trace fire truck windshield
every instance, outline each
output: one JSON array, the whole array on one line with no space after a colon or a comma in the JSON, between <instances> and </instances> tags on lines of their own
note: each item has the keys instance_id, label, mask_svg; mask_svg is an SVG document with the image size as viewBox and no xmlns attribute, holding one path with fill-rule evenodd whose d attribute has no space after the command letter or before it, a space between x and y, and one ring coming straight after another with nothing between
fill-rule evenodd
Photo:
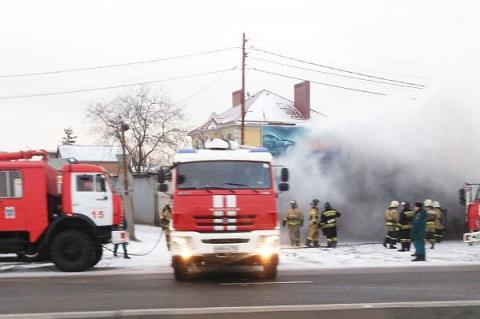
<instances>
[{"instance_id":1,"label":"fire truck windshield","mask_svg":"<svg viewBox=\"0 0 480 319\"><path fill-rule=\"evenodd\" d=\"M203 162L180 163L177 167L177 179L176 183L178 189L267 189L271 188L271 175L270 164L260 162L238 161L207 161Z\"/></svg>"}]
</instances>

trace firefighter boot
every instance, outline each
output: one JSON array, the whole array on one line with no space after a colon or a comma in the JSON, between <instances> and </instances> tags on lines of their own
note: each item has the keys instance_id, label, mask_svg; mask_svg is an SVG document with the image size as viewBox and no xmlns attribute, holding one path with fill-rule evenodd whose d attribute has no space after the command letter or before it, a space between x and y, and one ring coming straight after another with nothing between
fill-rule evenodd
<instances>
[{"instance_id":1,"label":"firefighter boot","mask_svg":"<svg viewBox=\"0 0 480 319\"><path fill-rule=\"evenodd\" d=\"M398 247L395 246L395 242L390 242L389 250L390 249L395 249Z\"/></svg>"},{"instance_id":2,"label":"firefighter boot","mask_svg":"<svg viewBox=\"0 0 480 319\"><path fill-rule=\"evenodd\" d=\"M319 242L318 240L314 240L313 243L313 247L320 247Z\"/></svg>"},{"instance_id":3,"label":"firefighter boot","mask_svg":"<svg viewBox=\"0 0 480 319\"><path fill-rule=\"evenodd\" d=\"M435 243L432 242L431 245L430 249L434 249Z\"/></svg>"},{"instance_id":4,"label":"firefighter boot","mask_svg":"<svg viewBox=\"0 0 480 319\"><path fill-rule=\"evenodd\" d=\"M306 245L308 248L312 247L311 244L312 241L309 239L306 240Z\"/></svg>"},{"instance_id":5,"label":"firefighter boot","mask_svg":"<svg viewBox=\"0 0 480 319\"><path fill-rule=\"evenodd\" d=\"M406 245L406 250L409 251L410 251L411 246L411 242L407 242Z\"/></svg>"},{"instance_id":6,"label":"firefighter boot","mask_svg":"<svg viewBox=\"0 0 480 319\"><path fill-rule=\"evenodd\" d=\"M401 249L397 250L400 252L405 252L406 250L406 243L402 242L401 245L402 246Z\"/></svg>"},{"instance_id":7,"label":"firefighter boot","mask_svg":"<svg viewBox=\"0 0 480 319\"><path fill-rule=\"evenodd\" d=\"M426 261L425 256L426 255L417 255L415 259L411 260L415 262L416 261Z\"/></svg>"},{"instance_id":8,"label":"firefighter boot","mask_svg":"<svg viewBox=\"0 0 480 319\"><path fill-rule=\"evenodd\" d=\"M332 243L332 247L335 248L337 247L337 242L335 239Z\"/></svg>"},{"instance_id":9,"label":"firefighter boot","mask_svg":"<svg viewBox=\"0 0 480 319\"><path fill-rule=\"evenodd\" d=\"M387 238L385 238L383 244L384 247L387 248L387 244L389 243L389 239Z\"/></svg>"},{"instance_id":10,"label":"firefighter boot","mask_svg":"<svg viewBox=\"0 0 480 319\"><path fill-rule=\"evenodd\" d=\"M327 248L331 248L332 246L332 242L331 241L327 241Z\"/></svg>"}]
</instances>

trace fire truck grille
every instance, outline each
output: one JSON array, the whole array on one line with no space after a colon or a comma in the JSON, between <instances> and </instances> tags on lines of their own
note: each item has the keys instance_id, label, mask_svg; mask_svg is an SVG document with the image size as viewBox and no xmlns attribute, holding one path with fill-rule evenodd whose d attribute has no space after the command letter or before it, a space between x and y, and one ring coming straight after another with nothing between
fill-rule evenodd
<instances>
[{"instance_id":1,"label":"fire truck grille","mask_svg":"<svg viewBox=\"0 0 480 319\"><path fill-rule=\"evenodd\" d=\"M201 215L197 215L193 217L195 224L200 232L227 232L248 231L253 230L255 224L255 220L256 216L251 214L246 215L224 216Z\"/></svg>"},{"instance_id":2,"label":"fire truck grille","mask_svg":"<svg viewBox=\"0 0 480 319\"><path fill-rule=\"evenodd\" d=\"M223 239L214 239L202 240L203 243L210 244L230 244L245 243L249 242L249 239L235 238L227 238Z\"/></svg>"}]
</instances>

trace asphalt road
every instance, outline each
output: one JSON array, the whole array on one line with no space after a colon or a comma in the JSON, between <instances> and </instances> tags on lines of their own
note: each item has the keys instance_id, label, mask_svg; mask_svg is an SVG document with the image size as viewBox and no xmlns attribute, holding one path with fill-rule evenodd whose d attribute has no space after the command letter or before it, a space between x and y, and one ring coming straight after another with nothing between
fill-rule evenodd
<instances>
[{"instance_id":1,"label":"asphalt road","mask_svg":"<svg viewBox=\"0 0 480 319\"><path fill-rule=\"evenodd\" d=\"M180 283L173 280L171 274L148 274L128 275L48 277L36 278L0 278L0 314L30 314L68 312L136 310L153 309L191 309L186 312L163 312L161 318L264 318L307 318L314 312L333 318L351 317L354 312L356 318L412 318L412 314L420 315L424 318L471 318L480 316L480 270L475 267L453 267L386 269L367 269L281 272L276 281L266 281L254 272L237 271L209 272L196 276L192 280ZM105 312L104 316L127 317L128 312L119 312L114 315ZM153 318L145 312L135 318ZM201 314L197 311L207 308L214 311ZM409 304L412 302L425 302L421 305ZM468 302L455 304L450 301ZM352 304L360 305L349 309ZM97 317L92 313L89 318ZM477 303L468 304L469 300Z\"/></svg>"}]
</instances>

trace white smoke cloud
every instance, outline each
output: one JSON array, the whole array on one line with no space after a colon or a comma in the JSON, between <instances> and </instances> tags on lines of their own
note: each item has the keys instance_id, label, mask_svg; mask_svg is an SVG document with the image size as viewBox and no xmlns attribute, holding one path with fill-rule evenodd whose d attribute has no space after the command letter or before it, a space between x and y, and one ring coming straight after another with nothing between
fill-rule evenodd
<instances>
[{"instance_id":1,"label":"white smoke cloud","mask_svg":"<svg viewBox=\"0 0 480 319\"><path fill-rule=\"evenodd\" d=\"M402 99L385 98L385 104L374 109L365 104L357 106L365 109L367 119L352 123L328 120L313 125L309 136L291 153L280 159L280 163L291 169L291 191L281 196L283 210L288 199L296 199L307 213L309 201L318 197L322 205L327 201L343 213L339 226L340 237L361 240L383 239L384 231L383 212L391 200L416 202L429 198L437 200L448 210L448 229L457 236L463 229L464 208L458 204L458 190L466 182L480 182L480 150L476 143L480 136L480 91L476 86L480 79L479 72L462 70L452 74L441 83L429 89L420 101L413 102ZM325 151L319 153L312 152L312 141L323 146Z\"/></svg>"}]
</instances>

